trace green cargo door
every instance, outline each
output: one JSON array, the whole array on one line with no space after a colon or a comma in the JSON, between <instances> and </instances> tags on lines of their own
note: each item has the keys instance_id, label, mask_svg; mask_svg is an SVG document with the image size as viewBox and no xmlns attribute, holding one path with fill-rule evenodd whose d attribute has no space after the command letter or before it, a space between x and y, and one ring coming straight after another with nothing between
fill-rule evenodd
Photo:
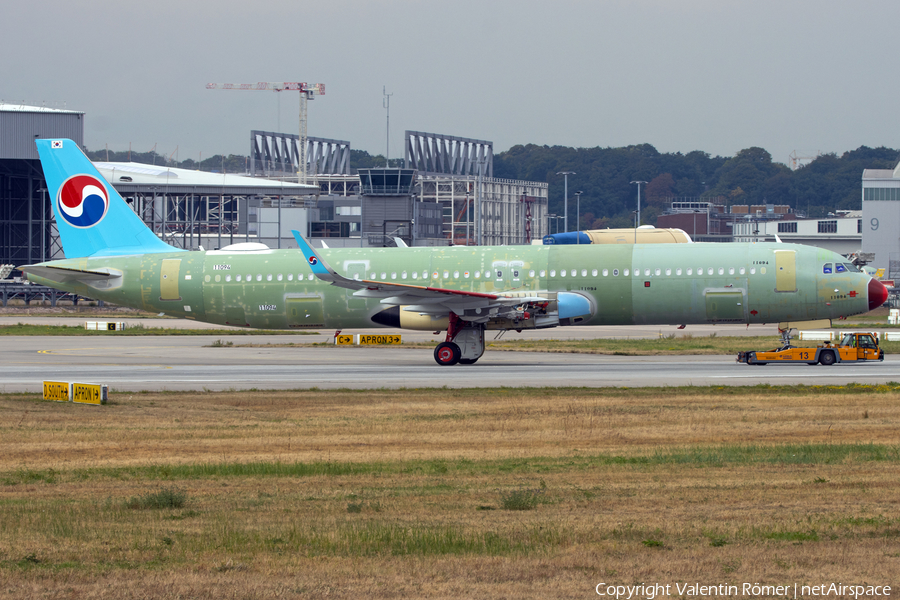
<instances>
[{"instance_id":1,"label":"green cargo door","mask_svg":"<svg viewBox=\"0 0 900 600\"><path fill-rule=\"evenodd\" d=\"M796 253L792 250L775 250L776 272L776 292L797 292L796 277Z\"/></svg>"},{"instance_id":2,"label":"green cargo door","mask_svg":"<svg viewBox=\"0 0 900 600\"><path fill-rule=\"evenodd\" d=\"M745 322L745 308L744 291L709 291L705 293L706 303L707 320L711 322Z\"/></svg>"},{"instance_id":3,"label":"green cargo door","mask_svg":"<svg viewBox=\"0 0 900 600\"><path fill-rule=\"evenodd\" d=\"M306 297L287 297L285 300L287 311L287 318L288 326L292 328L315 328L324 327L324 311L322 298L318 296L310 296Z\"/></svg>"},{"instance_id":4,"label":"green cargo door","mask_svg":"<svg viewBox=\"0 0 900 600\"><path fill-rule=\"evenodd\" d=\"M163 259L160 274L160 301L176 301L181 300L179 292L179 279L181 259Z\"/></svg>"}]
</instances>

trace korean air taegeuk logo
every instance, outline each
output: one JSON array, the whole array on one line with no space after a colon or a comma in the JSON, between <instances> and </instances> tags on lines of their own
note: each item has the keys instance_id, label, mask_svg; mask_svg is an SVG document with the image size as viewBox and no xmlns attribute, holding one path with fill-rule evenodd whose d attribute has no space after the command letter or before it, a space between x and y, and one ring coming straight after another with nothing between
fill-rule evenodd
<instances>
[{"instance_id":1,"label":"korean air taegeuk logo","mask_svg":"<svg viewBox=\"0 0 900 600\"><path fill-rule=\"evenodd\" d=\"M81 174L73 176L66 180L60 188L57 199L58 214L71 226L79 228L90 228L97 224L104 218L109 206L109 198L104 184L92 175Z\"/></svg>"}]
</instances>

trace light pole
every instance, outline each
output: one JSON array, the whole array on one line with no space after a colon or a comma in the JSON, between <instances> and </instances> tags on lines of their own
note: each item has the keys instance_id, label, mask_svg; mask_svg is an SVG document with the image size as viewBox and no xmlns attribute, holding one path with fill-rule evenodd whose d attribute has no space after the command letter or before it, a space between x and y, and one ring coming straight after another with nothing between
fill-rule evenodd
<instances>
[{"instance_id":1,"label":"light pole","mask_svg":"<svg viewBox=\"0 0 900 600\"><path fill-rule=\"evenodd\" d=\"M564 171L562 172L558 172L555 174L564 176L564 192L565 196L564 205L564 231L568 232L567 202L568 195L567 190L567 176L571 174L574 175L576 172Z\"/></svg>"},{"instance_id":2,"label":"light pole","mask_svg":"<svg viewBox=\"0 0 900 600\"><path fill-rule=\"evenodd\" d=\"M576 200L576 244L580 244L580 196L584 192L580 191L575 192Z\"/></svg>"},{"instance_id":3,"label":"light pole","mask_svg":"<svg viewBox=\"0 0 900 600\"><path fill-rule=\"evenodd\" d=\"M634 181L630 182L638 184L638 217L637 224L636 228L641 226L641 184L647 185L647 181ZM637 236L636 232L634 236Z\"/></svg>"}]
</instances>

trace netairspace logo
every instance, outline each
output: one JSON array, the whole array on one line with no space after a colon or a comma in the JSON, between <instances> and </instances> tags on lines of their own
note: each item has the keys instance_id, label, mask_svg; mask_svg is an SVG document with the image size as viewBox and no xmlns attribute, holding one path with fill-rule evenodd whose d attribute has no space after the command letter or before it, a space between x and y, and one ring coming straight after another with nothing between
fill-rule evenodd
<instances>
[{"instance_id":1,"label":"netairspace logo","mask_svg":"<svg viewBox=\"0 0 900 600\"><path fill-rule=\"evenodd\" d=\"M861 598L876 598L891 595L891 586L859 585L845 585L841 583L825 583L817 585L804 585L796 583L781 585L772 585L756 583L744 583L740 586L731 584L706 585L697 583L613 585L602 582L595 586L596 595L623 600L639 599L652 600L660 596L670 596L674 593L682 597L738 597L787 596L795 598L814 596L825 596Z\"/></svg>"}]
</instances>

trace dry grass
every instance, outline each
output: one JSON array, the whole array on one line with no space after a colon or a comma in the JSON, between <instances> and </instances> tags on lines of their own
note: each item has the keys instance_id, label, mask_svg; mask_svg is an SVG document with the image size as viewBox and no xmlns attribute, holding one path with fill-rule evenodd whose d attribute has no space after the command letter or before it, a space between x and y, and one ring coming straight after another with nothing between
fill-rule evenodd
<instances>
[{"instance_id":1,"label":"dry grass","mask_svg":"<svg viewBox=\"0 0 900 600\"><path fill-rule=\"evenodd\" d=\"M107 407L60 405L17 396L0 397L0 597L18 598L523 597L590 597L596 584L673 583L900 583L900 485L900 387L854 388L741 388L333 391L181 394L115 394ZM168 490L183 491L187 501L181 508L149 507L134 501ZM504 500L518 492L534 495L526 510L504 510Z\"/></svg>"}]
</instances>

